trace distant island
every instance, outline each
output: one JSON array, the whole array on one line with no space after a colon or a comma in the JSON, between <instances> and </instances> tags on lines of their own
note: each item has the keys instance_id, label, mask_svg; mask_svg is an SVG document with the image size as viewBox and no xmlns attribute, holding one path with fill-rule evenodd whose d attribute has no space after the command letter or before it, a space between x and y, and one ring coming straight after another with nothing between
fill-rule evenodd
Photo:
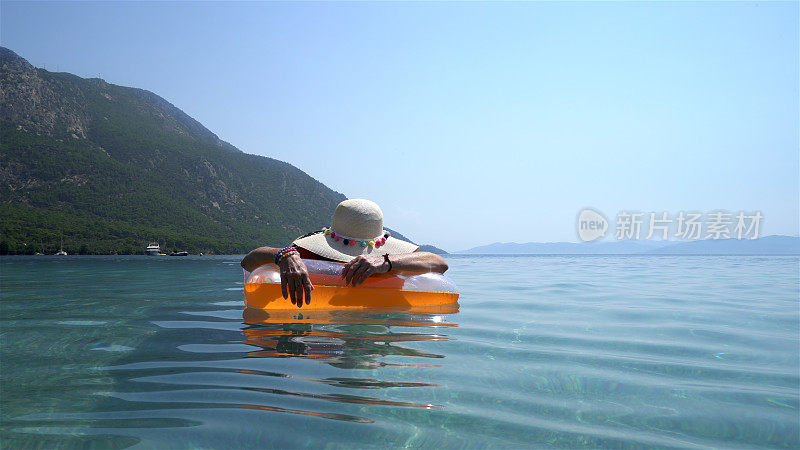
<instances>
[{"instance_id":1,"label":"distant island","mask_svg":"<svg viewBox=\"0 0 800 450\"><path fill-rule=\"evenodd\" d=\"M457 254L496 254L581 255L629 255L642 254L665 255L800 255L800 236L767 236L757 239L731 239L684 241L627 240L608 242L576 243L563 242L549 243L495 243L457 252Z\"/></svg>"},{"instance_id":2,"label":"distant island","mask_svg":"<svg viewBox=\"0 0 800 450\"><path fill-rule=\"evenodd\" d=\"M35 67L9 49L0 47L0 199L0 254L54 254L62 248L69 254L143 254L149 242L157 242L165 252L184 250L193 253L242 253L262 245L282 246L301 235L328 225L336 205L346 198L290 164L266 157L246 154L220 138L184 112L150 91L110 84L98 78L86 79L67 73L56 73Z\"/></svg>"}]
</instances>

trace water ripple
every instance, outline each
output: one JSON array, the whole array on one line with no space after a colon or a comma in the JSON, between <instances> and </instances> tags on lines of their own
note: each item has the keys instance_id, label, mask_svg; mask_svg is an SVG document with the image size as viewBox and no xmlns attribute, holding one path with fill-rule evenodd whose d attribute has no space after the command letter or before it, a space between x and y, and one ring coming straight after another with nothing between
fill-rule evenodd
<instances>
[{"instance_id":1,"label":"water ripple","mask_svg":"<svg viewBox=\"0 0 800 450\"><path fill-rule=\"evenodd\" d=\"M218 257L168 262L142 258L74 258L68 266L56 259L2 260L3 312L0 321L2 360L0 435L4 447L211 448L381 447L400 446L435 448L475 447L796 448L800 446L800 317L798 258L726 257L449 257L450 275L463 290L459 307L434 311L243 311L238 258ZM31 273L49 273L40 283L30 283Z\"/></svg>"}]
</instances>

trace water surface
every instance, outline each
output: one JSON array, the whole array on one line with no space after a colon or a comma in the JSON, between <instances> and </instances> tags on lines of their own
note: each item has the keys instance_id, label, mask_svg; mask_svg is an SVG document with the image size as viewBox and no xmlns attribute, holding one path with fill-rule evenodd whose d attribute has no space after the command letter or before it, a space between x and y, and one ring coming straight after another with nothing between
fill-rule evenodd
<instances>
[{"instance_id":1,"label":"water surface","mask_svg":"<svg viewBox=\"0 0 800 450\"><path fill-rule=\"evenodd\" d=\"M798 257L543 256L450 256L448 274L462 290L459 308L432 313L381 310L358 313L292 312L243 316L242 283L238 257L2 257L0 441L3 447L265 447L381 447L390 445L437 447L622 447L690 448L701 447L797 448L800 444L800 390L799 261Z\"/></svg>"}]
</instances>

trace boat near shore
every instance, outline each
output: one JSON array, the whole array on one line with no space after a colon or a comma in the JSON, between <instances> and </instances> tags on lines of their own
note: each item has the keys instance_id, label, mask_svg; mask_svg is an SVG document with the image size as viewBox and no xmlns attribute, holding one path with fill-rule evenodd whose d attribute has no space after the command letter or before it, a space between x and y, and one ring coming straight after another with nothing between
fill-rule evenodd
<instances>
[{"instance_id":1,"label":"boat near shore","mask_svg":"<svg viewBox=\"0 0 800 450\"><path fill-rule=\"evenodd\" d=\"M153 242L148 245L145 251L146 255L153 256L187 256L190 254L186 251L173 251L167 255L161 251L160 246L157 242Z\"/></svg>"},{"instance_id":2,"label":"boat near shore","mask_svg":"<svg viewBox=\"0 0 800 450\"><path fill-rule=\"evenodd\" d=\"M153 256L166 256L166 254L161 252L159 243L151 243L147 246L146 251L146 255Z\"/></svg>"}]
</instances>

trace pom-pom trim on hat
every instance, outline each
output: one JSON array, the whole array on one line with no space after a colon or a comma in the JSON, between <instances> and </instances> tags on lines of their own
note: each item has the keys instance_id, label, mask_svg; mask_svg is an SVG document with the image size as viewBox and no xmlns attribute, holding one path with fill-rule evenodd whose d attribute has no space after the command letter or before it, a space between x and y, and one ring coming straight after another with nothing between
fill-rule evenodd
<instances>
[{"instance_id":1,"label":"pom-pom trim on hat","mask_svg":"<svg viewBox=\"0 0 800 450\"><path fill-rule=\"evenodd\" d=\"M322 231L325 235L329 235L333 240L337 242L341 241L346 246L355 245L357 241L361 247L373 247L378 248L386 243L386 240L391 237L391 233L384 230L382 235L372 239L366 240L343 236L335 232L329 227L323 227Z\"/></svg>"}]
</instances>

